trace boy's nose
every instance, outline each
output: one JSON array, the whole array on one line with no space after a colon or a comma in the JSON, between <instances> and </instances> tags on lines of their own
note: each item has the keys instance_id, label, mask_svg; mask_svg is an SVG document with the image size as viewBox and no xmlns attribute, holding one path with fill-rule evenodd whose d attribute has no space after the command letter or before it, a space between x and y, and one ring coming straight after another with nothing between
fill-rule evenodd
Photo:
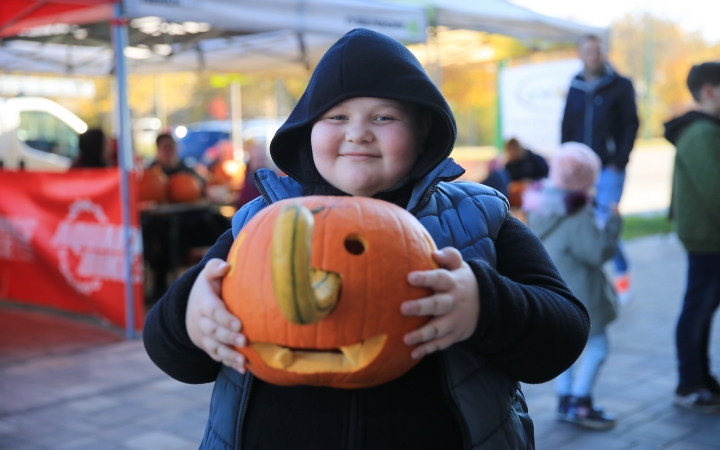
<instances>
[{"instance_id":1,"label":"boy's nose","mask_svg":"<svg viewBox=\"0 0 720 450\"><path fill-rule=\"evenodd\" d=\"M367 127L362 124L351 124L346 131L346 141L357 144L367 143L372 141L373 137L371 131Z\"/></svg>"}]
</instances>

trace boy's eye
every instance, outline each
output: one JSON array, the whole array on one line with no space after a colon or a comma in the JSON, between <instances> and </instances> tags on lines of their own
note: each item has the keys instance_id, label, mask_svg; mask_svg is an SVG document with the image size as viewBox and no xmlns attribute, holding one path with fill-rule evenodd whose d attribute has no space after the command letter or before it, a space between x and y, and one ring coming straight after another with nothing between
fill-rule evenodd
<instances>
[{"instance_id":1,"label":"boy's eye","mask_svg":"<svg viewBox=\"0 0 720 450\"><path fill-rule=\"evenodd\" d=\"M329 120L347 120L347 116L337 114L339 115L331 115L326 118Z\"/></svg>"},{"instance_id":2,"label":"boy's eye","mask_svg":"<svg viewBox=\"0 0 720 450\"><path fill-rule=\"evenodd\" d=\"M390 121L395 119L395 118L391 116L381 115L382 116L378 116L374 119L377 121Z\"/></svg>"}]
</instances>

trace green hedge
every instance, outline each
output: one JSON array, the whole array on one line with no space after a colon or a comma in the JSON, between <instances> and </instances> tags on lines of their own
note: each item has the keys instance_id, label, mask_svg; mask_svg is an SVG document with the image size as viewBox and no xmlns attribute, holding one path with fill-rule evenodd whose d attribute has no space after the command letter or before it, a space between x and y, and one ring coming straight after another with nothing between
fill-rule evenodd
<instances>
[{"instance_id":1,"label":"green hedge","mask_svg":"<svg viewBox=\"0 0 720 450\"><path fill-rule=\"evenodd\" d=\"M623 226L622 237L626 240L644 236L659 234L666 234L674 231L674 223L668 220L667 216L663 214L664 215L642 216L644 215L626 216L623 217Z\"/></svg>"}]
</instances>

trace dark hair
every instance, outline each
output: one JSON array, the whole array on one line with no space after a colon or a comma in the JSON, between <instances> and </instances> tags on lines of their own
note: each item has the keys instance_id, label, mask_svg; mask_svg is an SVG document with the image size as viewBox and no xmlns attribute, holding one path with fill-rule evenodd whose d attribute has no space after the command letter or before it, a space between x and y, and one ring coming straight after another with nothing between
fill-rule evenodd
<instances>
[{"instance_id":1,"label":"dark hair","mask_svg":"<svg viewBox=\"0 0 720 450\"><path fill-rule=\"evenodd\" d=\"M107 163L104 150L107 144L104 133L100 128L90 129L79 135L78 144L78 157L75 165L78 167L106 167Z\"/></svg>"},{"instance_id":2,"label":"dark hair","mask_svg":"<svg viewBox=\"0 0 720 450\"><path fill-rule=\"evenodd\" d=\"M513 137L506 142L506 147L513 147L520 148L522 147L520 143L517 139Z\"/></svg>"},{"instance_id":3,"label":"dark hair","mask_svg":"<svg viewBox=\"0 0 720 450\"><path fill-rule=\"evenodd\" d=\"M699 102L701 99L701 90L704 85L709 84L715 87L720 85L720 62L707 62L693 66L689 72L687 79L687 85L694 99Z\"/></svg>"},{"instance_id":4,"label":"dark hair","mask_svg":"<svg viewBox=\"0 0 720 450\"><path fill-rule=\"evenodd\" d=\"M171 134L167 133L161 133L163 134L159 134L156 139L156 145L159 145L161 140L165 139L169 139L173 142L175 142L175 141Z\"/></svg>"},{"instance_id":5,"label":"dark hair","mask_svg":"<svg viewBox=\"0 0 720 450\"><path fill-rule=\"evenodd\" d=\"M579 47L586 42L591 41L596 42L594 43L602 44L602 39L598 36L594 34L590 34L583 36L578 42L578 47Z\"/></svg>"}]
</instances>

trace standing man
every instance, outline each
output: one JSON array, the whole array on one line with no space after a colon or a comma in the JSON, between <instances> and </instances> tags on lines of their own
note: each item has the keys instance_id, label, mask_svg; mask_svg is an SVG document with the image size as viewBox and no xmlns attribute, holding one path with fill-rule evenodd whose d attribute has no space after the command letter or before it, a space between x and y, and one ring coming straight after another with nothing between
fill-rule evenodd
<instances>
[{"instance_id":1,"label":"standing man","mask_svg":"<svg viewBox=\"0 0 720 450\"><path fill-rule=\"evenodd\" d=\"M634 90L630 80L619 75L607 61L599 37L589 34L579 44L579 56L584 65L583 69L572 81L568 94L562 123L561 142L581 142L592 148L602 161L602 170L596 186L596 216L599 224L603 226L610 216L612 208L619 204L625 180L625 170L639 127ZM625 303L630 298L630 282L627 262L619 245L614 260L616 271L615 286L620 303Z\"/></svg>"}]
</instances>

